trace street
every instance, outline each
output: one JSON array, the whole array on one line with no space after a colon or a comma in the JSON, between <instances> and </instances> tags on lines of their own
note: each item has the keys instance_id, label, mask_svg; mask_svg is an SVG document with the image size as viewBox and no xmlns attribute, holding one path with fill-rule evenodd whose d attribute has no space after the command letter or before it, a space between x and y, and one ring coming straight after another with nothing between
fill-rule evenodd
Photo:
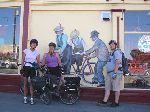
<instances>
[{"instance_id":1,"label":"street","mask_svg":"<svg viewBox=\"0 0 150 112\"><path fill-rule=\"evenodd\" d=\"M94 101L78 101L76 104L72 105L67 105L60 103L62 102L56 101L56 100L51 103L53 104L47 105L43 104L40 100L36 99L36 104L34 105L27 104L23 104L23 96L19 95L21 94L11 93L0 93L0 112L150 112L150 104L134 104L124 103L120 103L120 106L116 108L107 107L103 107L97 106L96 105Z\"/></svg>"}]
</instances>

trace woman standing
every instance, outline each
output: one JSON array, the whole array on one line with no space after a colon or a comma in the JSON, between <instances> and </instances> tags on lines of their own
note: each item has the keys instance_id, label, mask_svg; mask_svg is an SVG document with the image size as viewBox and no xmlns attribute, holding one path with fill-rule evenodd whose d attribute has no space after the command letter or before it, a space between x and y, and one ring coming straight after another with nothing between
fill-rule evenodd
<instances>
[{"instance_id":1,"label":"woman standing","mask_svg":"<svg viewBox=\"0 0 150 112\"><path fill-rule=\"evenodd\" d=\"M44 54L43 59L43 60L42 64L47 66L48 68L48 73L52 75L54 75L60 77L61 77L61 72L59 67L61 66L61 60L59 56L59 54L54 51L56 47L56 44L52 42L50 43L49 44L49 52Z\"/></svg>"},{"instance_id":2,"label":"woman standing","mask_svg":"<svg viewBox=\"0 0 150 112\"><path fill-rule=\"evenodd\" d=\"M44 54L43 60L42 64L47 66L48 67L47 71L48 77L51 77L52 81L52 83L54 83L58 85L57 90L58 95L57 93L58 97L59 95L59 91L60 87L63 83L63 80L61 76L61 70L60 68L61 64L61 60L59 56L59 54L54 51L56 47L56 44L52 42L50 43L49 44L49 52ZM59 82L58 80L59 78Z\"/></svg>"},{"instance_id":3,"label":"woman standing","mask_svg":"<svg viewBox=\"0 0 150 112\"><path fill-rule=\"evenodd\" d=\"M38 65L40 62L40 56L37 50L36 49L37 45L38 47L38 41L36 39L32 39L30 42L30 48L25 49L23 52L23 63L22 61L23 65L24 73L23 75L24 79L23 77L24 81L24 104L27 104L28 103L27 96L28 91L27 86L28 78L30 78L30 96L31 94L30 104L32 105L34 104L33 95L33 88L31 79L36 75L36 71L34 66L36 62Z\"/></svg>"}]
</instances>

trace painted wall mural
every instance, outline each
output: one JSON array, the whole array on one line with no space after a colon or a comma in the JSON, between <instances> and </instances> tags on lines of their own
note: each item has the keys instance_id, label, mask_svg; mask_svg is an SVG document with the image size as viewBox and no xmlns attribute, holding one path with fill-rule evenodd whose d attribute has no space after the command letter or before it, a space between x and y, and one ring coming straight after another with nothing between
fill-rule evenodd
<instances>
[{"instance_id":1,"label":"painted wall mural","mask_svg":"<svg viewBox=\"0 0 150 112\"><path fill-rule=\"evenodd\" d=\"M90 63L88 58L83 56L83 52L85 51L85 41L80 37L79 32L77 29L73 30L70 35L70 40L68 40L68 35L64 33L64 29L61 24L60 25L55 27L54 31L56 34L56 46L57 44L56 52L59 52L61 58L62 64L64 71L65 75L75 75L81 77L85 83L89 83L90 84L94 75L94 69L95 63ZM88 67L90 68L87 68Z\"/></svg>"},{"instance_id":2,"label":"painted wall mural","mask_svg":"<svg viewBox=\"0 0 150 112\"><path fill-rule=\"evenodd\" d=\"M87 50L86 49L85 41L80 37L79 32L77 29L75 29L71 32L70 36L70 40L68 42L68 36L64 33L64 29L61 24L58 26L56 26L54 30L56 34L56 42L57 46L56 50L59 52L61 59L63 68L64 68L65 75L76 75L80 77L83 81L84 83L89 84L93 84L104 85L105 80L104 82L103 68L108 60L108 50L105 44L102 40L98 38L99 36L99 32L95 30L91 32L91 39L94 43L94 45ZM91 62L90 59L92 58L96 58L99 60L95 62ZM102 51L104 52L101 52Z\"/></svg>"}]
</instances>

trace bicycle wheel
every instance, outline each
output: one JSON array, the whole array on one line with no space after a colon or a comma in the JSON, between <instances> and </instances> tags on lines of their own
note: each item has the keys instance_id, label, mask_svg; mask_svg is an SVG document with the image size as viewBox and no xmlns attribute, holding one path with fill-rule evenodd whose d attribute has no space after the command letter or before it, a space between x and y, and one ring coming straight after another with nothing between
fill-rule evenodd
<instances>
[{"instance_id":1,"label":"bicycle wheel","mask_svg":"<svg viewBox=\"0 0 150 112\"><path fill-rule=\"evenodd\" d=\"M92 62L88 63L83 67L82 73L82 76L83 80L87 83L92 84L92 79L94 76L94 68L96 63Z\"/></svg>"},{"instance_id":2,"label":"bicycle wheel","mask_svg":"<svg viewBox=\"0 0 150 112\"><path fill-rule=\"evenodd\" d=\"M24 92L23 81L20 81L19 86L19 90L22 96L23 94L24 96Z\"/></svg>"},{"instance_id":3,"label":"bicycle wheel","mask_svg":"<svg viewBox=\"0 0 150 112\"><path fill-rule=\"evenodd\" d=\"M49 95L48 94L44 92L41 96L40 94L40 98L43 102L43 103L47 105L50 104L51 100L49 99Z\"/></svg>"},{"instance_id":4,"label":"bicycle wheel","mask_svg":"<svg viewBox=\"0 0 150 112\"><path fill-rule=\"evenodd\" d=\"M73 93L69 93L65 88L66 87L61 87L60 90L60 100L65 104L70 105L74 104L78 101L79 97L79 89L77 92Z\"/></svg>"},{"instance_id":5,"label":"bicycle wheel","mask_svg":"<svg viewBox=\"0 0 150 112\"><path fill-rule=\"evenodd\" d=\"M19 84L19 90L22 96L23 94L24 96L24 85L22 79ZM29 83L27 83L27 87L28 91L27 95L31 94L30 93L29 91L30 91Z\"/></svg>"},{"instance_id":6,"label":"bicycle wheel","mask_svg":"<svg viewBox=\"0 0 150 112\"><path fill-rule=\"evenodd\" d=\"M43 94L42 93L42 98L41 99L44 103L45 104L47 105L51 103L52 101L52 94L49 88L47 87L46 86Z\"/></svg>"}]
</instances>

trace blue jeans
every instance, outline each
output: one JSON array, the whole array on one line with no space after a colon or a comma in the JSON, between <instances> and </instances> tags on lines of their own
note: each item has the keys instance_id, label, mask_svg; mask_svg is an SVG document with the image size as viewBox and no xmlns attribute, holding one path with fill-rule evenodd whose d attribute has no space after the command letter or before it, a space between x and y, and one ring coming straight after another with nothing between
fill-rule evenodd
<instances>
[{"instance_id":1,"label":"blue jeans","mask_svg":"<svg viewBox=\"0 0 150 112\"><path fill-rule=\"evenodd\" d=\"M94 70L95 68L94 78L93 76L93 81L99 82L99 84L104 84L105 82L103 72L103 68L106 64L108 62L102 61L98 61L96 64Z\"/></svg>"}]
</instances>

